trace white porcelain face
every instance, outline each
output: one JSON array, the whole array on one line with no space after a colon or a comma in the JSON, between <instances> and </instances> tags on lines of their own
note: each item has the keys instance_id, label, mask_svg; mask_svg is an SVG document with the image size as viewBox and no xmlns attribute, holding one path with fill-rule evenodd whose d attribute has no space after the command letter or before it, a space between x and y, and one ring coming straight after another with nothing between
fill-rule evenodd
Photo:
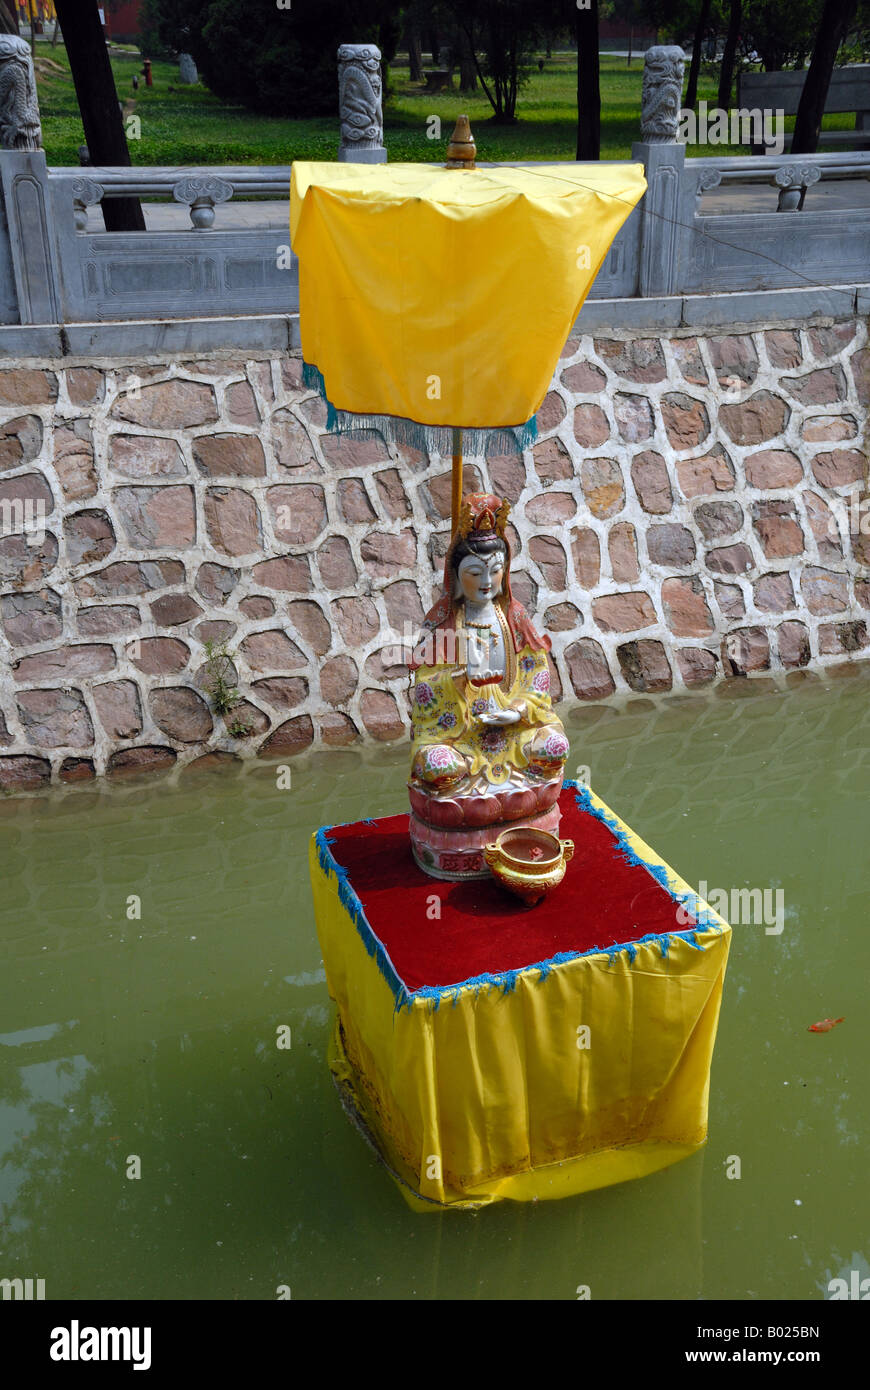
<instances>
[{"instance_id":1,"label":"white porcelain face","mask_svg":"<svg viewBox=\"0 0 870 1390\"><path fill-rule=\"evenodd\" d=\"M457 574L460 591L466 600L474 604L484 604L501 594L504 576L504 557L499 551L488 557L469 555L463 558L458 567Z\"/></svg>"}]
</instances>

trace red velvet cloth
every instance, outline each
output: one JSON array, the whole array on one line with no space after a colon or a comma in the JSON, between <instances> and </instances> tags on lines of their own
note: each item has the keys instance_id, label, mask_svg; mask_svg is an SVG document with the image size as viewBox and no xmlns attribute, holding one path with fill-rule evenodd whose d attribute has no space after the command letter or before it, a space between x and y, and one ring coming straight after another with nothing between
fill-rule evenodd
<instances>
[{"instance_id":1,"label":"red velvet cloth","mask_svg":"<svg viewBox=\"0 0 870 1390\"><path fill-rule=\"evenodd\" d=\"M425 986L453 986L476 976L523 968L564 952L581 952L630 942L646 935L687 930L693 924L677 921L677 903L643 866L627 864L609 827L576 804L574 792L568 787L561 792L561 839L574 839L575 853L561 885L536 906L529 909L493 879L449 883L428 876L413 862L405 814L328 829L332 857L345 868L374 934L381 940L409 993ZM426 914L433 894L441 900L441 920Z\"/></svg>"}]
</instances>

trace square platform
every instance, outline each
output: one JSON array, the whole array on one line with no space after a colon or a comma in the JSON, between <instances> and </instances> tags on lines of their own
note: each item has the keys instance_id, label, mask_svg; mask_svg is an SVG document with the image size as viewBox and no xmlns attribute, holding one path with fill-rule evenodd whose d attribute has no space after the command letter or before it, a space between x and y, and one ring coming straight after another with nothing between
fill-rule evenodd
<instances>
[{"instance_id":1,"label":"square platform","mask_svg":"<svg viewBox=\"0 0 870 1390\"><path fill-rule=\"evenodd\" d=\"M311 840L311 874L317 925L329 988L338 1010L330 1065L346 1105L410 1197L440 1206L477 1206L504 1196L519 1199L566 1195L652 1172L696 1150L706 1137L709 1072L730 939L730 927L588 789L567 783L560 797L562 838L574 839L575 853L561 886L531 910L492 880L445 882L428 877L412 860L407 814L321 829Z\"/></svg>"}]
</instances>

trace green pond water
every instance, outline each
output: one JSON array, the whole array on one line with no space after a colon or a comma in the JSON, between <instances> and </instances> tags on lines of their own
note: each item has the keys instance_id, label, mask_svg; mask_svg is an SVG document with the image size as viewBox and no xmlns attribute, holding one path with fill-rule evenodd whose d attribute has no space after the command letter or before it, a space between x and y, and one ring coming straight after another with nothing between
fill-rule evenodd
<instances>
[{"instance_id":1,"label":"green pond water","mask_svg":"<svg viewBox=\"0 0 870 1390\"><path fill-rule=\"evenodd\" d=\"M587 765L596 791L693 886L782 890L782 933L749 922L735 927L712 1075L709 1143L698 1155L652 1177L559 1202L500 1203L476 1213L414 1213L342 1111L325 1062L331 1015L310 902L306 843L317 826L405 810L405 747L323 753L293 760L291 789L280 788L273 765L86 787L0 801L0 960L0 1277L45 1278L47 1299L274 1299L281 1284L297 1299L574 1299L583 1284L595 1299L822 1299L833 1276L869 1275L867 1158L870 1058L867 791L870 768L870 667L776 689L742 680L708 696L564 710L575 765ZM806 1031L810 1022L845 1015L845 1022L824 1035ZM290 1050L275 1047L280 1024L293 1030ZM126 1177L130 1154L141 1160L141 1178ZM130 895L141 899L141 918L127 918Z\"/></svg>"}]
</instances>

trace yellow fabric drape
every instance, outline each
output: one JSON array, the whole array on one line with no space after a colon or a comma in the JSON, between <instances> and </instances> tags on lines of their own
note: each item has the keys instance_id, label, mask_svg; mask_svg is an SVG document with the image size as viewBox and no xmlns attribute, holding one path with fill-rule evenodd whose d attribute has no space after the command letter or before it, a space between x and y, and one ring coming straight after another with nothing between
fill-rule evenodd
<instances>
[{"instance_id":1,"label":"yellow fabric drape","mask_svg":"<svg viewBox=\"0 0 870 1390\"><path fill-rule=\"evenodd\" d=\"M647 187L642 164L571 165L461 170L410 164L361 165L302 161L293 164L290 213L291 243L299 259L300 323L303 358L322 372L329 401L339 410L400 416L430 426L487 427L524 425L541 405L568 334L614 238Z\"/></svg>"},{"instance_id":2,"label":"yellow fabric drape","mask_svg":"<svg viewBox=\"0 0 870 1390\"><path fill-rule=\"evenodd\" d=\"M316 919L330 993L338 1007L330 1063L335 1080L412 1204L472 1207L496 1200L562 1197L649 1174L694 1152L706 1139L709 1075L730 940L730 926L702 902L709 924L697 931L696 946L678 936L636 944L633 962L628 951L593 954L554 964L544 979L534 967L519 973L512 991L474 984L444 995L437 1009L432 999L411 995L410 1006L397 1009L392 990L340 899L336 877L324 868L313 837L310 863ZM590 803L620 826L632 850L649 865L666 870L671 893L695 899L691 889L591 792Z\"/></svg>"}]
</instances>

